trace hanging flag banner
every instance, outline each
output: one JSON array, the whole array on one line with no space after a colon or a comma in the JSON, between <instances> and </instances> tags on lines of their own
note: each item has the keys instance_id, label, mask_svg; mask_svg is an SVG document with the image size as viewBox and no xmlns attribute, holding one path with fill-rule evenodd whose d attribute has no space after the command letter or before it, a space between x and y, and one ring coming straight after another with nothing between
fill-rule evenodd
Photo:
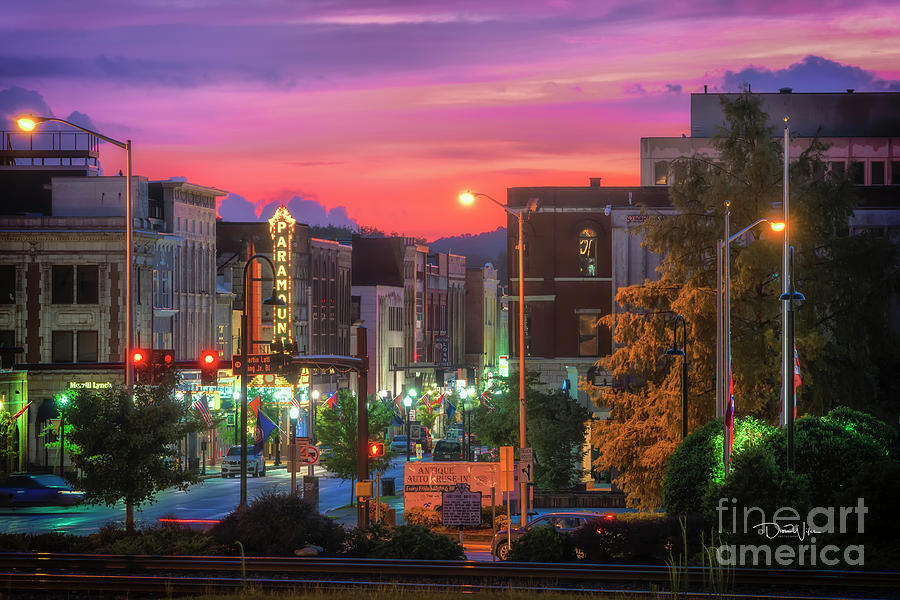
<instances>
[{"instance_id":1,"label":"hanging flag banner","mask_svg":"<svg viewBox=\"0 0 900 600\"><path fill-rule=\"evenodd\" d=\"M211 415L206 401L204 396L204 398L199 398L193 402L193 406L198 412L204 421L208 429L211 429L213 425Z\"/></svg>"}]
</instances>

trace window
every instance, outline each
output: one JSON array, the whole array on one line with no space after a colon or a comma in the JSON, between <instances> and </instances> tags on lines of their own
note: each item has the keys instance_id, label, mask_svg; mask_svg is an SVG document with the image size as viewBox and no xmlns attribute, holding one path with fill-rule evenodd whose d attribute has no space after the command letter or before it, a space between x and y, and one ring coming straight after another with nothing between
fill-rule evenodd
<instances>
[{"instance_id":1,"label":"window","mask_svg":"<svg viewBox=\"0 0 900 600\"><path fill-rule=\"evenodd\" d=\"M896 185L900 185L900 161L891 161L891 184Z\"/></svg>"},{"instance_id":2,"label":"window","mask_svg":"<svg viewBox=\"0 0 900 600\"><path fill-rule=\"evenodd\" d=\"M835 161L829 163L830 171L833 177L837 178L841 178L845 177L846 171L846 166L845 162L841 161Z\"/></svg>"},{"instance_id":3,"label":"window","mask_svg":"<svg viewBox=\"0 0 900 600\"><path fill-rule=\"evenodd\" d=\"M72 331L52 331L52 338L51 361L55 363L74 362L74 357L73 349L74 335Z\"/></svg>"},{"instance_id":4,"label":"window","mask_svg":"<svg viewBox=\"0 0 900 600\"><path fill-rule=\"evenodd\" d=\"M12 353L7 353L3 351L3 349L15 347L15 330L0 330L0 368L11 368L15 362L17 357Z\"/></svg>"},{"instance_id":5,"label":"window","mask_svg":"<svg viewBox=\"0 0 900 600\"><path fill-rule=\"evenodd\" d=\"M654 181L656 185L667 185L668 181L668 177L669 165L667 161L659 161L654 163Z\"/></svg>"},{"instance_id":6,"label":"window","mask_svg":"<svg viewBox=\"0 0 900 600\"><path fill-rule=\"evenodd\" d=\"M872 161L870 164L871 177L870 175L870 185L884 185L885 181L885 161Z\"/></svg>"},{"instance_id":7,"label":"window","mask_svg":"<svg viewBox=\"0 0 900 600\"><path fill-rule=\"evenodd\" d=\"M16 276L16 269L14 265L2 265L0 268L0 304L15 304Z\"/></svg>"},{"instance_id":8,"label":"window","mask_svg":"<svg viewBox=\"0 0 900 600\"><path fill-rule=\"evenodd\" d=\"M76 273L77 277L77 304L98 304L99 300L99 272L97 266L78 265Z\"/></svg>"},{"instance_id":9,"label":"window","mask_svg":"<svg viewBox=\"0 0 900 600\"><path fill-rule=\"evenodd\" d=\"M578 314L578 356L599 356L598 315L594 314Z\"/></svg>"},{"instance_id":10,"label":"window","mask_svg":"<svg viewBox=\"0 0 900 600\"><path fill-rule=\"evenodd\" d=\"M98 333L95 331L79 331L77 334L77 362L98 362Z\"/></svg>"},{"instance_id":11,"label":"window","mask_svg":"<svg viewBox=\"0 0 900 600\"><path fill-rule=\"evenodd\" d=\"M579 266L579 273L584 276L588 276L592 277L597 276L597 235L595 230L590 228L583 228L579 235L578 244Z\"/></svg>"},{"instance_id":12,"label":"window","mask_svg":"<svg viewBox=\"0 0 900 600\"><path fill-rule=\"evenodd\" d=\"M856 161L850 163L850 178L851 182L857 185L864 185L865 171L865 163Z\"/></svg>"},{"instance_id":13,"label":"window","mask_svg":"<svg viewBox=\"0 0 900 600\"><path fill-rule=\"evenodd\" d=\"M402 331L402 307L388 307L389 315L389 331Z\"/></svg>"},{"instance_id":14,"label":"window","mask_svg":"<svg viewBox=\"0 0 900 600\"><path fill-rule=\"evenodd\" d=\"M70 265L63 266L59 265L52 266L52 279L51 302L54 304L72 304L74 300L74 267Z\"/></svg>"}]
</instances>

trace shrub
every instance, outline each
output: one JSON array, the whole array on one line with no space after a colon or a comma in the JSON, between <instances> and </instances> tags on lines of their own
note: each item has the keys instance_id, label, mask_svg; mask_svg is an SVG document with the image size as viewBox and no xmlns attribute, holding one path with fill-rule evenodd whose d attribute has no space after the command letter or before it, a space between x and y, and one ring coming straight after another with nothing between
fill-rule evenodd
<instances>
[{"instance_id":1,"label":"shrub","mask_svg":"<svg viewBox=\"0 0 900 600\"><path fill-rule=\"evenodd\" d=\"M94 540L94 552L108 554L130 554L175 555L185 556L194 555L212 555L217 553L217 545L214 539L205 533L176 525L162 525L137 532L118 531L118 535L98 535Z\"/></svg>"},{"instance_id":2,"label":"shrub","mask_svg":"<svg viewBox=\"0 0 900 600\"><path fill-rule=\"evenodd\" d=\"M481 528L492 528L492 508L493 510L498 524L501 516L505 519L506 511L505 506L501 505L496 506L481 506Z\"/></svg>"},{"instance_id":3,"label":"shrub","mask_svg":"<svg viewBox=\"0 0 900 600\"><path fill-rule=\"evenodd\" d=\"M461 560L465 558L463 549L458 542L440 534L435 533L426 527L419 525L405 525L390 529L390 538L376 543L371 556L379 558L395 558L437 560Z\"/></svg>"},{"instance_id":4,"label":"shrub","mask_svg":"<svg viewBox=\"0 0 900 600\"><path fill-rule=\"evenodd\" d=\"M321 546L328 552L337 552L341 547L345 532L339 525L314 511L311 504L305 502L297 495L267 491L262 493L248 507L240 507L211 529L210 534L218 544L234 549L236 541L240 541L248 555L282 556L293 555L294 550L309 544Z\"/></svg>"},{"instance_id":5,"label":"shrub","mask_svg":"<svg viewBox=\"0 0 900 600\"><path fill-rule=\"evenodd\" d=\"M575 560L574 548L567 535L559 532L551 525L532 528L517 539L513 540L509 555L509 560L525 562L570 562Z\"/></svg>"},{"instance_id":6,"label":"shrub","mask_svg":"<svg viewBox=\"0 0 900 600\"><path fill-rule=\"evenodd\" d=\"M614 520L599 518L589 522L574 532L571 537L571 544L584 553L584 561L602 563L611 561L628 562L658 562L667 558L672 550L682 548L684 543L680 519L657 514L636 513L617 515ZM697 517L685 519L685 534L691 552L699 550L700 532L702 528L702 521Z\"/></svg>"},{"instance_id":7,"label":"shrub","mask_svg":"<svg viewBox=\"0 0 900 600\"><path fill-rule=\"evenodd\" d=\"M381 523L371 523L366 529L356 528L349 530L346 535L339 553L343 556L357 558L362 558L374 556L379 544L382 544L389 540L391 530Z\"/></svg>"},{"instance_id":8,"label":"shrub","mask_svg":"<svg viewBox=\"0 0 900 600\"><path fill-rule=\"evenodd\" d=\"M684 515L699 514L703 512L703 499L713 482L720 481L724 478L724 469L722 461L723 447L723 419L717 419L708 423L691 433L676 449L669 457L664 474L662 494L667 513L671 515ZM735 420L735 436L733 448L734 457L761 442L774 432L774 428L755 418L748 416Z\"/></svg>"},{"instance_id":9,"label":"shrub","mask_svg":"<svg viewBox=\"0 0 900 600\"><path fill-rule=\"evenodd\" d=\"M835 506L837 493L848 484L862 467L885 458L885 453L870 438L822 418L812 417L802 417L795 422L795 473L808 475L810 499L816 506ZM774 457L779 470L786 470L787 441L785 429L778 429L764 441L764 446L769 454ZM780 502L779 506L787 506L786 502Z\"/></svg>"},{"instance_id":10,"label":"shrub","mask_svg":"<svg viewBox=\"0 0 900 600\"><path fill-rule=\"evenodd\" d=\"M884 452L885 457L896 452L897 434L895 429L871 415L842 406L832 410L821 419L827 422L836 425L870 442Z\"/></svg>"},{"instance_id":11,"label":"shrub","mask_svg":"<svg viewBox=\"0 0 900 600\"><path fill-rule=\"evenodd\" d=\"M404 512L404 518L407 525L415 525L433 528L441 525L441 515L439 511L431 508L417 507L411 507Z\"/></svg>"},{"instance_id":12,"label":"shrub","mask_svg":"<svg viewBox=\"0 0 900 600\"><path fill-rule=\"evenodd\" d=\"M16 551L25 552L30 551L45 552L78 553L91 552L88 539L81 536L56 532L39 534L0 534L0 547L7 551Z\"/></svg>"},{"instance_id":13,"label":"shrub","mask_svg":"<svg viewBox=\"0 0 900 600\"><path fill-rule=\"evenodd\" d=\"M900 461L885 459L875 463L863 466L850 483L842 490L837 499L837 506L857 506L860 498L864 499L868 513L864 515L863 532L858 531L858 521L855 514L850 516L844 533L837 532L830 538L830 542L842 547L852 544L864 544L866 550L865 559L867 568L883 570L895 570L900 561L900 520L896 515L896 503L900 493Z\"/></svg>"}]
</instances>

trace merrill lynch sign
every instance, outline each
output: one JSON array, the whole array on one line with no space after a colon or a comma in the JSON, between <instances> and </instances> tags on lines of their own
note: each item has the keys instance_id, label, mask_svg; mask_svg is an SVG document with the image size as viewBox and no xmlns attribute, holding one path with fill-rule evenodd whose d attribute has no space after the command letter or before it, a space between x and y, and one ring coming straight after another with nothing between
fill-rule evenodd
<instances>
[{"instance_id":1,"label":"merrill lynch sign","mask_svg":"<svg viewBox=\"0 0 900 600\"><path fill-rule=\"evenodd\" d=\"M442 493L457 490L457 484L467 484L472 492L481 492L482 504L489 506L491 499L491 488L496 487L496 500L499 505L503 495L500 491L500 463L441 462L435 463L406 462L404 474L404 510L414 507L432 508L442 504Z\"/></svg>"}]
</instances>

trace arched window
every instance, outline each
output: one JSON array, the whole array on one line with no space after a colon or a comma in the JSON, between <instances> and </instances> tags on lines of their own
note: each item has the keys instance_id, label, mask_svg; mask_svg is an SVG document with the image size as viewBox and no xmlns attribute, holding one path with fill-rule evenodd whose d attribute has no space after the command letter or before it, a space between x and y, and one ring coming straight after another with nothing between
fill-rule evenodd
<instances>
[{"instance_id":1,"label":"arched window","mask_svg":"<svg viewBox=\"0 0 900 600\"><path fill-rule=\"evenodd\" d=\"M579 275L592 277L597 276L597 234L595 230L589 227L584 227L579 234L578 241Z\"/></svg>"}]
</instances>

